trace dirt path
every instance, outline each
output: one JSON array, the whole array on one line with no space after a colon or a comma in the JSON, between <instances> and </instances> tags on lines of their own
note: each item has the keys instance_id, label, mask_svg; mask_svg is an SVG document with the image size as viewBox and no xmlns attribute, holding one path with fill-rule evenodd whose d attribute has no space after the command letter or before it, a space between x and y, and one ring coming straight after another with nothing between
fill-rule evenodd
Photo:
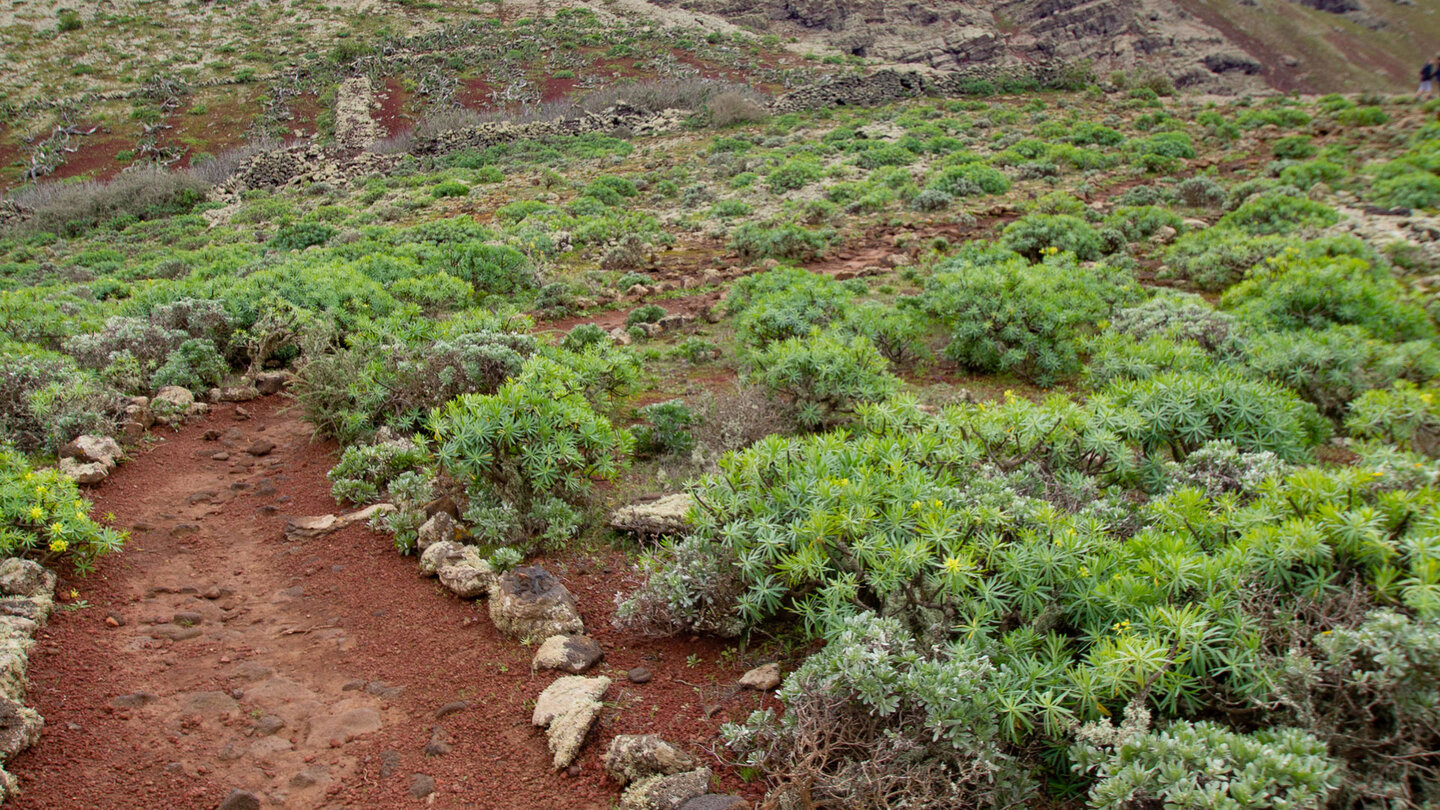
<instances>
[{"instance_id":1,"label":"dirt path","mask_svg":"<svg viewBox=\"0 0 1440 810\"><path fill-rule=\"evenodd\" d=\"M721 721L749 713L758 698L736 701L712 718L703 718L705 684L732 684L740 662L719 666L721 647L707 641L655 642L621 637L609 628L609 602L620 585L623 561L609 551L549 563L578 597L590 631L608 651L603 670L618 681L607 698L625 711L607 712L579 761L579 774L553 773L542 734L528 725L530 701L555 675L530 672L532 650L499 637L481 603L461 602L417 574L414 560L394 553L387 539L357 525L317 540L285 541L286 517L334 512L325 475L334 458L334 446L311 442L310 431L275 398L244 405L254 418L240 419L230 404L139 453L94 492L97 516L111 513L134 534L122 555L104 562L99 573L62 584L62 599L91 605L59 614L44 632L31 667L33 703L48 721L40 744L11 763L24 791L15 808L214 808L234 788L253 791L266 807L609 808L617 791L600 770L603 744L616 733L655 731L701 754ZM624 669L643 663L656 672L655 680L641 688L624 682ZM434 779L434 795L416 796ZM687 669L691 653L704 664Z\"/></svg>"}]
</instances>

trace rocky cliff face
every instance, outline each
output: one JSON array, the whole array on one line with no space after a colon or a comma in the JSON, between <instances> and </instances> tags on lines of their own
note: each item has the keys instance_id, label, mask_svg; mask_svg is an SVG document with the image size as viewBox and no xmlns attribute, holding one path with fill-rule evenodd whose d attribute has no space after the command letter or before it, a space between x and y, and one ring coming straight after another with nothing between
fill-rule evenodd
<instances>
[{"instance_id":1,"label":"rocky cliff face","mask_svg":"<svg viewBox=\"0 0 1440 810\"><path fill-rule=\"evenodd\" d=\"M751 30L817 41L846 53L897 63L947 70L979 64L1027 64L1054 59L1091 60L1098 73L1139 68L1165 73L1180 87L1220 93L1255 91L1268 85L1288 89L1305 84L1290 77L1297 60L1274 51L1274 43L1258 41L1225 24L1225 3L1238 3L1259 10L1260 0L970 0L963 3L943 0L651 0L658 5L675 6L721 16ZM1264 0L1284 3L1305 13L1351 21L1359 18L1362 0ZM1355 89L1317 86L1304 89Z\"/></svg>"}]
</instances>

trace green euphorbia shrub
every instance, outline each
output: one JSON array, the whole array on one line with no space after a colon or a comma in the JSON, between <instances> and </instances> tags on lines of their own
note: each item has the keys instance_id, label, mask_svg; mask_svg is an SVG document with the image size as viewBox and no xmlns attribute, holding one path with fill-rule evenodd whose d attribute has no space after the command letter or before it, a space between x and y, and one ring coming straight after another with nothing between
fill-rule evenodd
<instances>
[{"instance_id":1,"label":"green euphorbia shrub","mask_svg":"<svg viewBox=\"0 0 1440 810\"><path fill-rule=\"evenodd\" d=\"M1125 273L1107 268L1079 267L1073 256L1054 255L1033 266L1017 255L989 265L958 258L941 266L917 301L920 307L950 332L951 341L945 352L948 357L971 368L991 372L1014 372L1047 386L1080 370L1079 341L1101 320L1138 297L1138 288Z\"/></svg>"},{"instance_id":2,"label":"green euphorbia shrub","mask_svg":"<svg viewBox=\"0 0 1440 810\"><path fill-rule=\"evenodd\" d=\"M725 300L725 308L735 315L736 334L743 345L760 349L775 341L808 335L814 329L823 328L844 318L849 311L854 294L831 276L795 268L781 268L739 279L731 287Z\"/></svg>"},{"instance_id":3,"label":"green euphorbia shrub","mask_svg":"<svg viewBox=\"0 0 1440 810\"><path fill-rule=\"evenodd\" d=\"M1105 397L1116 407L1133 412L1139 420L1124 427L1121 432L1150 454L1166 450L1174 459L1182 459L1202 445L1215 439L1227 439L1244 451L1271 451L1285 461L1308 461L1313 448L1330 437L1330 427L1314 407L1286 389L1267 382L1248 379L1222 366L1206 372L1166 372L1146 379L1118 382L1105 389Z\"/></svg>"},{"instance_id":4,"label":"green euphorbia shrub","mask_svg":"<svg viewBox=\"0 0 1440 810\"><path fill-rule=\"evenodd\" d=\"M1360 259L1348 258L1306 258L1298 251L1288 250L1270 261L1270 266L1227 291L1221 302L1224 308L1260 327L1279 330L1324 329L1334 325L1353 325L1362 327L1377 338L1389 341L1402 341L1434 337L1435 331L1424 309L1408 300L1402 287L1387 271Z\"/></svg>"},{"instance_id":5,"label":"green euphorbia shrub","mask_svg":"<svg viewBox=\"0 0 1440 810\"><path fill-rule=\"evenodd\" d=\"M120 550L125 538L122 533L97 523L89 515L91 504L82 498L74 480L54 469L36 470L24 456L9 447L0 447L0 557L20 556L38 558L48 563L59 558L69 558L82 573L92 570L95 560L102 555Z\"/></svg>"},{"instance_id":6,"label":"green euphorbia shrub","mask_svg":"<svg viewBox=\"0 0 1440 810\"><path fill-rule=\"evenodd\" d=\"M1001 241L1004 247L1035 261L1054 252L1070 253L1082 261L1097 259L1105 249L1105 244L1099 233L1082 219L1071 215L1030 214L1007 225L1004 230Z\"/></svg>"},{"instance_id":7,"label":"green euphorbia shrub","mask_svg":"<svg viewBox=\"0 0 1440 810\"><path fill-rule=\"evenodd\" d=\"M632 435L595 411L579 391L584 390L577 372L549 359L536 357L526 362L519 376L491 395L465 394L434 410L429 421L436 441L435 454L441 468L465 487L471 505L464 518L485 543L534 546L538 539L556 545L574 536L583 521L581 511L593 480L612 480L620 473L634 445Z\"/></svg>"},{"instance_id":8,"label":"green euphorbia shrub","mask_svg":"<svg viewBox=\"0 0 1440 810\"><path fill-rule=\"evenodd\" d=\"M857 404L883 401L898 388L899 381L888 372L888 362L864 335L844 336L826 332L773 343L754 357L755 377L772 392L780 394L789 400L797 422L805 428L814 429L834 423L851 413Z\"/></svg>"},{"instance_id":9,"label":"green euphorbia shrub","mask_svg":"<svg viewBox=\"0 0 1440 810\"><path fill-rule=\"evenodd\" d=\"M654 403L641 408L638 413L644 422L634 428L635 450L638 457L670 456L675 457L682 456L690 452L694 446L693 427L700 423L700 417L680 399Z\"/></svg>"}]
</instances>

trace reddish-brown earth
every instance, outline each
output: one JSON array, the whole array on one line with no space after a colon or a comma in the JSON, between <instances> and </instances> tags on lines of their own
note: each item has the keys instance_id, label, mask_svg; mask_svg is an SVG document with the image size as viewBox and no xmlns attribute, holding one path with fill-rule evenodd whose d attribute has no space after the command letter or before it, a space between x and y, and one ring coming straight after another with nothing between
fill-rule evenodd
<instances>
[{"instance_id":1,"label":"reddish-brown earth","mask_svg":"<svg viewBox=\"0 0 1440 810\"><path fill-rule=\"evenodd\" d=\"M606 708L578 761L578 776L553 772L543 734L528 723L533 699L556 675L529 670L533 650L498 635L482 602L463 602L418 574L414 558L398 555L387 538L359 525L314 540L287 541L282 530L288 517L336 512L324 475L336 458L333 444L313 440L309 429L277 397L244 405L254 418L241 419L232 404L177 432L164 432L94 491L95 513L133 531L123 554L102 560L96 573L62 582L60 598L76 607L59 613L43 632L31 665L31 700L48 721L40 742L9 765L23 787L15 808L213 808L235 787L255 792L265 807L611 808L619 790L600 768L604 748L616 733L654 732L690 750L703 763L719 768L723 788L755 797L757 786L742 784L711 754L718 726L774 699L731 688L748 663L714 640L640 638L611 627L615 593L626 588L630 570L622 553L600 548L551 557L543 563L576 594L588 630L607 651L594 673L613 677ZM409 790L420 773L435 779L434 797L414 799ZM642 664L655 673L650 684L631 685L623 673ZM453 750L427 757L426 745L438 734ZM269 455L254 456L246 450L259 440L276 443ZM468 707L437 720L437 710L457 700Z\"/></svg>"},{"instance_id":2,"label":"reddish-brown earth","mask_svg":"<svg viewBox=\"0 0 1440 810\"><path fill-rule=\"evenodd\" d=\"M376 121L388 137L393 137L414 127L413 117L405 111L411 95L397 79L386 78L378 98L380 107L375 114Z\"/></svg>"}]
</instances>

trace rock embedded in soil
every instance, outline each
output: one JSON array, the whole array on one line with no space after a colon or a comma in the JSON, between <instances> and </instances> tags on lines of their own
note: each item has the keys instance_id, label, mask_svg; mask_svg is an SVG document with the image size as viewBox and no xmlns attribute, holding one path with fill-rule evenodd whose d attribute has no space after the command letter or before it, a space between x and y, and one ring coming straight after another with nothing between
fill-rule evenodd
<instances>
[{"instance_id":1,"label":"rock embedded in soil","mask_svg":"<svg viewBox=\"0 0 1440 810\"><path fill-rule=\"evenodd\" d=\"M675 810L690 800L708 793L712 773L707 767L694 770L673 775L653 776L632 783L624 792L618 805L618 810Z\"/></svg>"},{"instance_id":2,"label":"rock embedded in soil","mask_svg":"<svg viewBox=\"0 0 1440 810\"><path fill-rule=\"evenodd\" d=\"M435 719L442 719L448 715L469 709L473 704L467 700L457 700L445 704L435 711Z\"/></svg>"},{"instance_id":3,"label":"rock embedded in soil","mask_svg":"<svg viewBox=\"0 0 1440 810\"><path fill-rule=\"evenodd\" d=\"M738 684L742 687L759 691L767 691L775 689L781 684L779 665L775 663L770 663L750 670L740 677Z\"/></svg>"},{"instance_id":4,"label":"rock embedded in soil","mask_svg":"<svg viewBox=\"0 0 1440 810\"><path fill-rule=\"evenodd\" d=\"M415 798L424 798L431 795L435 792L435 782L433 778L427 775L421 774L417 774L412 781L409 790L409 795Z\"/></svg>"},{"instance_id":5,"label":"rock embedded in soil","mask_svg":"<svg viewBox=\"0 0 1440 810\"><path fill-rule=\"evenodd\" d=\"M558 770L569 766L578 754L586 735L602 709L600 700L612 682L606 677L565 676L556 680L537 697L532 717L532 725L547 728L547 738L553 757L553 767Z\"/></svg>"},{"instance_id":6,"label":"rock embedded in soil","mask_svg":"<svg viewBox=\"0 0 1440 810\"><path fill-rule=\"evenodd\" d=\"M626 674L629 681L636 684L644 684L650 682L653 678L653 673L646 667L640 666L628 670Z\"/></svg>"},{"instance_id":7,"label":"rock embedded in soil","mask_svg":"<svg viewBox=\"0 0 1440 810\"><path fill-rule=\"evenodd\" d=\"M454 541L456 536L456 526L454 518L447 512L440 511L432 515L419 528L417 533L416 548L423 553L436 543Z\"/></svg>"},{"instance_id":8,"label":"rock embedded in soil","mask_svg":"<svg viewBox=\"0 0 1440 810\"><path fill-rule=\"evenodd\" d=\"M543 669L557 670L573 674L581 674L603 659L604 651L593 638L583 635L557 635L547 638L537 651L532 662L532 671Z\"/></svg>"},{"instance_id":9,"label":"rock embedded in soil","mask_svg":"<svg viewBox=\"0 0 1440 810\"><path fill-rule=\"evenodd\" d=\"M695 769L695 762L691 756L655 735L651 734L636 735L618 735L612 739L604 758L604 767L607 774L622 786L654 776L669 776Z\"/></svg>"},{"instance_id":10,"label":"rock embedded in soil","mask_svg":"<svg viewBox=\"0 0 1440 810\"><path fill-rule=\"evenodd\" d=\"M584 626L578 614L575 597L556 579L539 566L527 566L512 570L499 577L490 592L490 615L499 632L516 639L541 639L556 635L584 634Z\"/></svg>"},{"instance_id":11,"label":"rock embedded in soil","mask_svg":"<svg viewBox=\"0 0 1440 810\"><path fill-rule=\"evenodd\" d=\"M83 464L98 463L112 469L124 455L121 447L113 438L92 434L87 434L78 437L63 447L58 454L61 459L72 459Z\"/></svg>"},{"instance_id":12,"label":"rock embedded in soil","mask_svg":"<svg viewBox=\"0 0 1440 810\"><path fill-rule=\"evenodd\" d=\"M680 806L679 810L750 810L751 804L743 798L733 795L707 794L690 799Z\"/></svg>"},{"instance_id":13,"label":"rock embedded in soil","mask_svg":"<svg viewBox=\"0 0 1440 810\"><path fill-rule=\"evenodd\" d=\"M257 440L249 445L246 450L247 454L257 457L262 457L267 456L275 449L276 445L274 442L266 440Z\"/></svg>"},{"instance_id":14,"label":"rock embedded in soil","mask_svg":"<svg viewBox=\"0 0 1440 810\"><path fill-rule=\"evenodd\" d=\"M77 484L86 485L92 485L105 480L114 467L98 463L83 463L71 458L64 458L59 461L58 468L61 473L73 479Z\"/></svg>"},{"instance_id":15,"label":"rock embedded in soil","mask_svg":"<svg viewBox=\"0 0 1440 810\"><path fill-rule=\"evenodd\" d=\"M58 579L55 574L34 561L13 557L0 561L0 593L9 596L31 597L40 594L52 594Z\"/></svg>"},{"instance_id":16,"label":"rock embedded in soil","mask_svg":"<svg viewBox=\"0 0 1440 810\"><path fill-rule=\"evenodd\" d=\"M44 723L38 712L11 699L0 699L0 761L7 761L39 740Z\"/></svg>"},{"instance_id":17,"label":"rock embedded in soil","mask_svg":"<svg viewBox=\"0 0 1440 810\"><path fill-rule=\"evenodd\" d=\"M446 563L438 568L437 575L441 583L461 599L472 599L487 595L496 582L496 576L488 562L478 558L477 552L473 557L458 563Z\"/></svg>"},{"instance_id":18,"label":"rock embedded in soil","mask_svg":"<svg viewBox=\"0 0 1440 810\"><path fill-rule=\"evenodd\" d=\"M240 789L234 789L218 806L217 810L259 810L261 803L259 797L248 791Z\"/></svg>"},{"instance_id":19,"label":"rock embedded in soil","mask_svg":"<svg viewBox=\"0 0 1440 810\"><path fill-rule=\"evenodd\" d=\"M610 526L619 531L632 533L644 537L675 536L687 534L689 530L686 517L692 505L691 495L684 493L676 493L650 502L629 504L612 512L607 521Z\"/></svg>"},{"instance_id":20,"label":"rock embedded in soil","mask_svg":"<svg viewBox=\"0 0 1440 810\"><path fill-rule=\"evenodd\" d=\"M256 376L254 385L260 394L266 396L278 393L288 384L291 375L285 372L262 372Z\"/></svg>"}]
</instances>

